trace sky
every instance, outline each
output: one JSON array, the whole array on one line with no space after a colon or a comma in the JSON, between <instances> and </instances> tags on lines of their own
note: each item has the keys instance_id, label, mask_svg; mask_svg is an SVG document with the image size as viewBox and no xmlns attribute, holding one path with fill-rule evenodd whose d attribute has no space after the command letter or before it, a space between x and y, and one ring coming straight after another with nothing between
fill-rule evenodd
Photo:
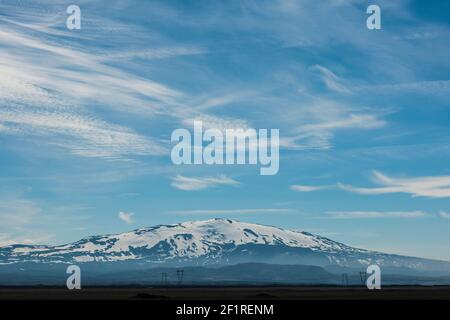
<instances>
[{"instance_id":1,"label":"sky","mask_svg":"<svg viewBox=\"0 0 450 320\"><path fill-rule=\"evenodd\" d=\"M86 236L125 232L139 227L221 217L315 233L354 246L391 253L450 260L450 4L442 1L370 1L348 0L310 1L279 0L243 1L80 1L23 1L1 0L0 13L0 244L60 244L76 241ZM253 128L280 129L280 168L276 175L262 176L255 165L174 165L170 159L172 131L179 128L192 129L194 119L211 128ZM366 9L371 3L381 7L381 30L368 30ZM67 6L74 4L81 8L81 30L66 28Z\"/></svg>"}]
</instances>

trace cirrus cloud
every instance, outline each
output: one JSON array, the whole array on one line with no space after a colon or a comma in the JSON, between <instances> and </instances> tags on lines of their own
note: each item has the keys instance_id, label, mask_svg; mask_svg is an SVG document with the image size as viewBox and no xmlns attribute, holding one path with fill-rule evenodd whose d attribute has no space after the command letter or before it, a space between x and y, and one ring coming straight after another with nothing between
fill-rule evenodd
<instances>
[{"instance_id":1,"label":"cirrus cloud","mask_svg":"<svg viewBox=\"0 0 450 320\"><path fill-rule=\"evenodd\" d=\"M201 190L220 185L238 185L239 182L231 178L224 175L213 176L201 177L189 177L178 175L174 177L173 176L171 185L177 189L188 191L196 191Z\"/></svg>"},{"instance_id":2,"label":"cirrus cloud","mask_svg":"<svg viewBox=\"0 0 450 320\"><path fill-rule=\"evenodd\" d=\"M348 219L369 218L418 218L427 216L428 214L422 211L332 211L327 213L331 218L338 219Z\"/></svg>"},{"instance_id":3,"label":"cirrus cloud","mask_svg":"<svg viewBox=\"0 0 450 320\"><path fill-rule=\"evenodd\" d=\"M329 189L333 187L333 186L324 185L320 186L316 186L300 185L291 185L290 188L291 190L299 192L311 192Z\"/></svg>"},{"instance_id":4,"label":"cirrus cloud","mask_svg":"<svg viewBox=\"0 0 450 320\"><path fill-rule=\"evenodd\" d=\"M442 211L440 211L439 214L440 217L444 219L450 220L450 213Z\"/></svg>"},{"instance_id":5,"label":"cirrus cloud","mask_svg":"<svg viewBox=\"0 0 450 320\"><path fill-rule=\"evenodd\" d=\"M395 193L405 193L410 194L414 197L445 198L450 196L450 176L429 176L412 178L408 177L404 178L396 178L390 177L378 171L373 171L373 181L380 186L371 188L365 187L356 187L342 184L338 184L339 187L344 190L360 194L371 195L375 195Z\"/></svg>"}]
</instances>

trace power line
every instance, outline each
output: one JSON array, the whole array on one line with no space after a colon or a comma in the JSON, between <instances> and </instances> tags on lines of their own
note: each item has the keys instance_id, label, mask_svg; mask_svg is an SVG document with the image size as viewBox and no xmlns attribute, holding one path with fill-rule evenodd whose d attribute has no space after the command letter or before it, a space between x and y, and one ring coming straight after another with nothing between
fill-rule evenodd
<instances>
[{"instance_id":1,"label":"power line","mask_svg":"<svg viewBox=\"0 0 450 320\"><path fill-rule=\"evenodd\" d=\"M161 275L161 285L163 286L167 286L168 282L167 278L167 274L166 272L162 272Z\"/></svg>"},{"instance_id":2,"label":"power line","mask_svg":"<svg viewBox=\"0 0 450 320\"><path fill-rule=\"evenodd\" d=\"M183 281L184 271L184 269L180 269L176 270L178 282L178 285L181 285Z\"/></svg>"},{"instance_id":3,"label":"power line","mask_svg":"<svg viewBox=\"0 0 450 320\"><path fill-rule=\"evenodd\" d=\"M361 283L364 287L366 285L367 277L367 272L363 271L362 271L358 274L360 274Z\"/></svg>"},{"instance_id":4,"label":"power line","mask_svg":"<svg viewBox=\"0 0 450 320\"><path fill-rule=\"evenodd\" d=\"M347 273L343 273L342 276L341 283L342 281L342 286L348 286L349 284L348 274Z\"/></svg>"}]
</instances>

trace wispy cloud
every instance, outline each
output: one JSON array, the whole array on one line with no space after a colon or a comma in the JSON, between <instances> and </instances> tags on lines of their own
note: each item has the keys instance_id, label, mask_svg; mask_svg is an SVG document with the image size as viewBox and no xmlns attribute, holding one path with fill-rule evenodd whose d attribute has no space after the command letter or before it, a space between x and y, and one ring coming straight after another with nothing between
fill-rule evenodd
<instances>
[{"instance_id":1,"label":"wispy cloud","mask_svg":"<svg viewBox=\"0 0 450 320\"><path fill-rule=\"evenodd\" d=\"M34 107L50 106L38 115L44 122L55 123L55 117L66 117L66 122L77 116L81 121L98 120L89 124L95 134L79 129L66 132L64 127L53 126L53 136L46 136L47 142L68 148L77 155L89 157L121 158L137 155L159 155L165 152L158 137L150 137L128 127L130 123L112 123L94 111L96 107L108 108L108 115L113 111L147 117L161 117L172 118L184 124L191 124L193 119L202 120L206 127L223 128L245 128L255 119L239 114L223 113L219 116L210 113L215 107L248 100L258 94L254 87L245 88L241 91L211 88L215 92L220 91L220 95L199 96L195 94L188 94L156 80L155 74L134 72L136 60L165 59L180 56L195 55L208 53L207 46L192 44L187 45L162 42L159 47L152 47L147 40L148 29L134 25L125 26L116 19L109 20L105 17L93 15L82 19L90 32L93 27L96 32L78 33L78 37L95 37L95 41L80 46L74 33L56 27L59 22L56 8L50 19L41 13L27 12L26 16L33 15L32 23L13 23L9 20L3 20L0 42L2 49L0 56L0 96L9 97L5 104L10 105L9 118L15 119L11 126L8 122L0 123L0 132L14 134L20 133L35 137L48 132L45 126L39 125L27 128L29 121L22 121L21 115L35 118ZM280 141L280 147L303 149L326 149L332 146L330 141L337 130L348 129L371 129L383 126L384 122L370 113L361 114L338 105L332 114L325 109L312 105L310 109L324 110L322 114L305 121L305 127L286 134ZM314 65L309 69L318 74L330 90L341 92L349 91L344 80L323 65ZM129 49L113 46L107 51L101 39L112 36L114 41L123 41L118 34L110 32L119 30L127 35L133 34L133 40L127 39L131 44ZM274 9L297 21L299 16L304 17L304 9L311 5L294 5L295 10L286 10L285 4L275 4ZM263 4L253 5L245 4L252 20L258 16L262 18L267 14ZM154 4L166 14L175 10L168 20L181 13L169 6ZM22 11L13 6L6 6L4 11L21 16ZM126 68L116 62L125 60L133 67ZM243 29L249 27L241 21L234 26ZM182 21L173 21L178 25L184 25ZM258 25L266 19L257 19ZM279 34L284 36L288 30L284 30ZM58 134L61 141L54 141ZM14 55L18 51L22 52L20 56ZM111 116L117 121L122 118ZM209 77L211 70L205 70ZM58 36L65 36L64 41ZM45 54L46 60L40 59ZM11 102L18 106L11 106Z\"/></svg>"},{"instance_id":2,"label":"wispy cloud","mask_svg":"<svg viewBox=\"0 0 450 320\"><path fill-rule=\"evenodd\" d=\"M108 122L95 107L101 105L112 111L150 116L165 109L159 109L164 105L176 105L175 101L181 94L175 90L157 82L123 70L107 61L106 57L98 52L99 47L91 46L78 47L70 32L54 29L55 20L45 21L44 14L31 12L33 23L22 23L3 20L0 35L0 44L3 48L0 57L0 132L44 140L46 144L59 146L68 149L74 154L85 157L120 158L128 158L138 155L161 155L167 151L157 139L140 134L127 126ZM144 48L143 51L121 52L122 56L162 58L186 54L198 54L204 51L193 48L167 48L150 50ZM17 8L8 7L13 15ZM61 41L62 34L69 41ZM22 54L16 55L17 50ZM171 109L167 107L169 114Z\"/></svg>"},{"instance_id":3,"label":"wispy cloud","mask_svg":"<svg viewBox=\"0 0 450 320\"><path fill-rule=\"evenodd\" d=\"M442 211L440 211L439 214L440 217L444 219L450 220L450 213Z\"/></svg>"},{"instance_id":4,"label":"wispy cloud","mask_svg":"<svg viewBox=\"0 0 450 320\"><path fill-rule=\"evenodd\" d=\"M38 244L46 241L53 237L53 235L44 230L41 230L40 226L49 218L41 204L34 200L29 199L21 194L9 194L0 196L0 246L3 246L15 244Z\"/></svg>"},{"instance_id":5,"label":"wispy cloud","mask_svg":"<svg viewBox=\"0 0 450 320\"><path fill-rule=\"evenodd\" d=\"M54 90L69 97L80 99L94 100L100 98L112 106L118 107L129 98L128 107L138 107L135 103L146 105L145 98L139 98L138 95L166 102L178 95L178 92L152 80L139 77L103 63L96 53L81 50L70 45L59 43L56 38L53 42L43 37L32 37L28 35L28 31L20 28L15 28L5 25L6 30L0 32L0 43L6 47L2 51L2 75L14 76L25 85L29 84ZM44 54L51 58L44 60L36 60L36 53ZM22 53L19 57L13 54L14 50L20 49Z\"/></svg>"},{"instance_id":6,"label":"wispy cloud","mask_svg":"<svg viewBox=\"0 0 450 320\"><path fill-rule=\"evenodd\" d=\"M239 182L231 178L224 175L213 176L201 177L189 177L178 175L174 177L173 176L171 185L175 188L182 190L189 191L194 191L203 190L208 188L217 186L222 185L238 185Z\"/></svg>"},{"instance_id":7,"label":"wispy cloud","mask_svg":"<svg viewBox=\"0 0 450 320\"><path fill-rule=\"evenodd\" d=\"M203 54L207 52L206 50L201 48L195 47L168 47L164 48L160 48L148 49L132 51L126 51L111 53L102 54L101 58L108 60L118 60L138 58L141 59L165 59L179 56L194 55Z\"/></svg>"},{"instance_id":8,"label":"wispy cloud","mask_svg":"<svg viewBox=\"0 0 450 320\"><path fill-rule=\"evenodd\" d=\"M372 218L418 218L427 216L427 213L420 211L339 211L335 212L331 211L326 213L331 217L335 219L349 219Z\"/></svg>"},{"instance_id":9,"label":"wispy cloud","mask_svg":"<svg viewBox=\"0 0 450 320\"><path fill-rule=\"evenodd\" d=\"M347 88L344 84L342 79L341 79L334 73L330 70L320 65L315 65L308 68L312 71L318 74L328 89L329 89L336 92L348 94L351 93L351 90Z\"/></svg>"},{"instance_id":10,"label":"wispy cloud","mask_svg":"<svg viewBox=\"0 0 450 320\"><path fill-rule=\"evenodd\" d=\"M1 225L2 227L15 228L24 226L33 223L33 221L39 218L42 211L41 207L33 201L24 198L19 196L9 196L7 197L2 197L0 200L0 220L2 221Z\"/></svg>"},{"instance_id":11,"label":"wispy cloud","mask_svg":"<svg viewBox=\"0 0 450 320\"><path fill-rule=\"evenodd\" d=\"M128 224L130 224L134 223L134 218L133 220L134 213L129 213L120 211L118 214L119 219L123 221Z\"/></svg>"},{"instance_id":12,"label":"wispy cloud","mask_svg":"<svg viewBox=\"0 0 450 320\"><path fill-rule=\"evenodd\" d=\"M260 214L274 214L291 213L296 211L292 209L280 208L260 208L258 209L214 209L208 210L210 209L198 210L191 210L175 211L171 213L179 215L225 215Z\"/></svg>"},{"instance_id":13,"label":"wispy cloud","mask_svg":"<svg viewBox=\"0 0 450 320\"><path fill-rule=\"evenodd\" d=\"M228 117L218 117L213 115L203 114L198 114L193 117L190 117L182 120L183 124L187 126L192 128L195 121L201 121L204 128L207 129L217 129L225 132L226 129L244 129L249 128L248 121L240 119Z\"/></svg>"},{"instance_id":14,"label":"wispy cloud","mask_svg":"<svg viewBox=\"0 0 450 320\"><path fill-rule=\"evenodd\" d=\"M382 113L387 113L387 110L374 112L368 108L357 108L341 104L336 102L321 98L313 98L308 105L297 107L299 108L288 116L293 119L301 118L295 124L288 134L283 137L280 144L287 148L300 149L330 149L333 145L332 141L337 132L348 130L369 130L378 129L387 125L386 121L381 118ZM284 119L288 124L291 119Z\"/></svg>"},{"instance_id":15,"label":"wispy cloud","mask_svg":"<svg viewBox=\"0 0 450 320\"><path fill-rule=\"evenodd\" d=\"M450 89L450 80L432 80L428 81L405 82L385 85L358 86L354 89L362 92L366 92L373 91L386 93L391 92L396 92L405 93L410 92L426 94L431 95L435 97L440 97L438 96L446 97Z\"/></svg>"},{"instance_id":16,"label":"wispy cloud","mask_svg":"<svg viewBox=\"0 0 450 320\"><path fill-rule=\"evenodd\" d=\"M305 126L300 130L305 131L311 131L332 130L352 128L371 129L383 127L387 123L384 121L379 119L373 115L349 114L346 118L325 122Z\"/></svg>"},{"instance_id":17,"label":"wispy cloud","mask_svg":"<svg viewBox=\"0 0 450 320\"><path fill-rule=\"evenodd\" d=\"M290 188L291 190L299 192L311 192L329 189L334 187L332 186L327 185L317 186L299 185L291 185Z\"/></svg>"},{"instance_id":18,"label":"wispy cloud","mask_svg":"<svg viewBox=\"0 0 450 320\"><path fill-rule=\"evenodd\" d=\"M3 121L4 126L10 130L5 132L10 134L13 129L15 134L32 137L47 137L49 143L70 149L72 153L80 156L91 157L115 158L126 157L133 155L160 155L166 153L166 148L156 141L151 138L140 135L133 130L123 126L108 123L95 117L90 117L68 110L50 109L49 107L39 108L40 107L31 108L16 106L2 108L0 111L0 125Z\"/></svg>"},{"instance_id":19,"label":"wispy cloud","mask_svg":"<svg viewBox=\"0 0 450 320\"><path fill-rule=\"evenodd\" d=\"M3 233L5 234L0 233L0 247L12 245L17 244L21 244L32 245L41 244L46 242L53 237L51 234L39 233L34 233L30 231L27 236L12 236L7 233Z\"/></svg>"},{"instance_id":20,"label":"wispy cloud","mask_svg":"<svg viewBox=\"0 0 450 320\"><path fill-rule=\"evenodd\" d=\"M199 101L194 101L193 104L196 110L206 110L214 108L222 107L248 99L254 98L258 93L254 91L242 91L234 90L230 93L208 95L204 97L200 97Z\"/></svg>"},{"instance_id":21,"label":"wispy cloud","mask_svg":"<svg viewBox=\"0 0 450 320\"><path fill-rule=\"evenodd\" d=\"M167 151L160 138L141 134L127 124L117 124L105 119L103 109L108 108L108 116L117 112L147 118L152 125L151 119L164 116L186 124L200 118L207 127L224 128L247 126L245 121L231 117L220 117L205 113L204 109L240 99L241 95L230 94L226 97L205 100L199 106L189 107L197 99L150 78L152 75L130 71L117 62L125 60L140 59L138 60L164 59L188 55L206 54L207 49L198 46L166 45L159 47L150 47L140 42L136 43L136 49L107 52L100 44L80 47L76 41L62 41L59 36L63 35L72 40L72 33L63 31L53 32L53 22L41 28L37 23L40 15L35 15L36 21L32 24L7 22L4 19L0 33L0 44L3 48L0 54L0 104L5 107L0 115L0 132L34 138L45 136L46 143L69 149L74 154L85 157L98 157L112 159L120 159L143 155L162 155ZM135 33L138 39L143 33L137 26L135 30L125 30ZM22 52L19 56L14 53L18 51ZM98 30L102 35L106 30ZM122 118L112 116L118 121ZM44 55L46 59L40 59Z\"/></svg>"},{"instance_id":22,"label":"wispy cloud","mask_svg":"<svg viewBox=\"0 0 450 320\"><path fill-rule=\"evenodd\" d=\"M376 184L381 185L381 187L369 188L355 187L343 184L339 184L339 187L344 190L360 194L374 195L394 193L406 193L410 194L414 197L420 197L441 198L450 197L450 176L434 176L411 178L395 178L389 177L379 172L375 171L373 173L373 179Z\"/></svg>"}]
</instances>

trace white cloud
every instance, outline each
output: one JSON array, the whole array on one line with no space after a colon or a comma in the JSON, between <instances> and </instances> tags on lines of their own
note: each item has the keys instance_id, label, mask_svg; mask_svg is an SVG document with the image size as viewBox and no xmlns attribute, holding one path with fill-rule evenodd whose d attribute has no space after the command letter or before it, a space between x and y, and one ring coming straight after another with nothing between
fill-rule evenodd
<instances>
[{"instance_id":1,"label":"white cloud","mask_svg":"<svg viewBox=\"0 0 450 320\"><path fill-rule=\"evenodd\" d=\"M337 219L346 219L369 218L415 218L426 217L427 213L420 211L340 211L336 212L332 211L326 213L331 217Z\"/></svg>"},{"instance_id":2,"label":"white cloud","mask_svg":"<svg viewBox=\"0 0 450 320\"><path fill-rule=\"evenodd\" d=\"M293 212L296 211L291 209L273 208L261 208L257 209L215 209L207 210L209 209L201 210L191 210L175 211L172 213L179 215L229 215L252 214L276 214Z\"/></svg>"},{"instance_id":3,"label":"white cloud","mask_svg":"<svg viewBox=\"0 0 450 320\"><path fill-rule=\"evenodd\" d=\"M51 143L70 150L74 154L86 157L95 157L114 158L127 157L131 155L160 155L165 153L166 149L157 142L150 138L138 134L133 130L123 126L110 124L102 120L73 112L68 110L50 109L48 107L40 108L29 108L17 106L3 108L0 112L0 123L11 129L16 129L21 135L35 136L44 136L49 139L51 139Z\"/></svg>"},{"instance_id":4,"label":"white cloud","mask_svg":"<svg viewBox=\"0 0 450 320\"><path fill-rule=\"evenodd\" d=\"M194 191L201 190L220 185L237 185L240 183L235 180L224 175L220 175L213 177L187 177L180 175L178 175L174 177L173 176L171 185L175 188L182 190L189 191Z\"/></svg>"},{"instance_id":5,"label":"white cloud","mask_svg":"<svg viewBox=\"0 0 450 320\"><path fill-rule=\"evenodd\" d=\"M232 90L232 92L218 95L213 93L213 95L209 94L201 97L192 103L194 108L197 110L204 110L226 106L233 103L241 102L245 100L250 100L255 98L258 94L258 92L252 91Z\"/></svg>"},{"instance_id":6,"label":"white cloud","mask_svg":"<svg viewBox=\"0 0 450 320\"><path fill-rule=\"evenodd\" d=\"M129 158L135 155L161 155L166 153L166 148L156 139L142 135L123 125L114 124L100 118L99 113L95 113L94 106L100 104L111 110L150 116L165 105L173 103L180 93L164 85L122 70L104 62L94 47L76 48L76 44L69 41L61 42L61 32L52 32L53 21L42 27L38 23L42 15L32 17L38 19L31 24L4 22L0 31L0 45L3 49L0 54L0 133L20 135L33 139L38 138L48 144L68 149L74 154L85 157L120 158ZM160 58L165 55L189 54L200 53L192 49L165 49L154 53ZM70 39L72 35L62 32Z\"/></svg>"},{"instance_id":7,"label":"white cloud","mask_svg":"<svg viewBox=\"0 0 450 320\"><path fill-rule=\"evenodd\" d=\"M208 81L221 89L206 88L220 94L190 95L152 79L156 75L149 73L139 77L136 72L139 61L126 61L127 67L117 63L124 59L164 59L178 56L207 53L209 49L192 45L175 44L158 38L158 48L148 44L149 29L138 25L123 25L116 19L93 15L84 19L84 33L66 32L57 27L59 22L56 7L53 15L32 14L32 8L24 14L14 6L6 6L4 11L18 16L27 23L17 23L5 22L0 33L0 100L3 95L18 104L28 104L29 110L10 107L15 115L30 112L37 106L52 106L39 114L45 122L54 123L54 113L80 117L86 122L92 118L95 106L107 107L109 116L111 110L147 117L169 117L186 125L192 125L192 119L203 120L205 128L245 128L256 119L245 116L233 116L232 112L212 116L209 109L246 100L255 104L254 98L267 89L258 85L256 90L250 87L240 88L240 83L223 89L225 81L219 76L210 79L212 72L199 72L198 77L203 80L208 75ZM127 155L159 155L165 152L158 139L142 135L124 125L112 124L97 114L99 128L94 135L84 131L71 131L68 136L62 127L54 127L52 136L47 135L45 140L49 143L68 148L77 155L88 157L123 158ZM358 113L338 105L331 114L327 107L312 105L311 109L322 110L321 114L305 121L306 127L295 132L289 137L289 128L280 141L280 146L295 149L326 149L331 147L331 140L336 130L353 128L372 129L385 124L374 115ZM49 131L42 126L27 127L28 123L17 120L13 126L0 122L0 132L5 133L38 136ZM343 92L348 90L344 80L323 66L316 65L310 68L319 74L331 90ZM106 51L103 41L111 36L112 45L124 40L118 34L133 34L130 49L111 45L110 52ZM316 21L305 15L305 10L285 11L276 5L273 10L281 10L292 18L291 14L299 15L315 25ZM279 97L263 96L260 103L280 103ZM267 14L266 10L257 9L260 5L251 6L247 9L262 17ZM80 45L76 37L88 37L89 45ZM245 28L246 24L236 23L235 28ZM164 13L174 9L165 6ZM298 123L296 116L287 115ZM257 19L258 25L267 19ZM117 121L122 117L111 116ZM283 39L287 30L282 30ZM172 21L182 25L183 21ZM274 111L271 105L271 118ZM60 134L62 139L55 139ZM51 108L59 108L57 112ZM65 41L61 41L62 34Z\"/></svg>"},{"instance_id":8,"label":"white cloud","mask_svg":"<svg viewBox=\"0 0 450 320\"><path fill-rule=\"evenodd\" d=\"M183 119L182 122L187 126L192 128L195 121L201 121L204 128L204 130L209 129L217 129L223 132L227 129L247 129L249 126L247 121L245 120L226 117L217 117L212 115L200 114L194 117Z\"/></svg>"},{"instance_id":9,"label":"white cloud","mask_svg":"<svg viewBox=\"0 0 450 320\"><path fill-rule=\"evenodd\" d=\"M133 217L134 214L133 213L129 213L123 212L122 211L118 213L118 217L123 221L128 224L132 224L134 222Z\"/></svg>"},{"instance_id":10,"label":"white cloud","mask_svg":"<svg viewBox=\"0 0 450 320\"><path fill-rule=\"evenodd\" d=\"M104 103L121 108L120 104L126 103L129 108L135 106L135 102L148 106L145 99L151 98L164 102L168 102L179 93L163 85L148 79L144 79L102 63L97 54L82 51L63 44L57 45L49 41L42 40L37 37L29 37L25 32L11 28L6 28L9 30L0 31L0 43L5 46L0 56L2 61L1 65L4 69L1 75L14 76L24 84L31 84L44 88L50 89L76 99L102 99ZM45 54L50 58L43 60L36 60L36 53ZM14 55L14 51L20 49L22 53L19 57ZM139 94L147 98L138 98ZM65 66L72 66L66 69Z\"/></svg>"},{"instance_id":11,"label":"white cloud","mask_svg":"<svg viewBox=\"0 0 450 320\"><path fill-rule=\"evenodd\" d=\"M165 59L179 56L203 54L207 52L205 49L194 47L168 47L164 48L158 48L141 50L131 51L127 51L111 53L106 53L100 57L109 60L120 60L137 58L144 59Z\"/></svg>"},{"instance_id":12,"label":"white cloud","mask_svg":"<svg viewBox=\"0 0 450 320\"><path fill-rule=\"evenodd\" d=\"M341 93L345 93L347 94L351 93L351 89L350 91L343 83L342 79L341 79L335 74L330 70L320 65L315 65L308 68L312 71L317 72L328 89Z\"/></svg>"},{"instance_id":13,"label":"white cloud","mask_svg":"<svg viewBox=\"0 0 450 320\"><path fill-rule=\"evenodd\" d=\"M0 246L3 246L15 244L39 244L48 240L54 236L40 229L40 228L48 218L46 215L44 210L38 202L26 198L20 194L10 194L0 196Z\"/></svg>"},{"instance_id":14,"label":"white cloud","mask_svg":"<svg viewBox=\"0 0 450 320\"><path fill-rule=\"evenodd\" d=\"M14 196L10 197L2 197L0 200L0 215L1 227L15 228L24 226L32 223L39 218L40 214L42 213L42 209L33 201L19 197Z\"/></svg>"},{"instance_id":15,"label":"white cloud","mask_svg":"<svg viewBox=\"0 0 450 320\"><path fill-rule=\"evenodd\" d=\"M440 210L439 215L441 218L450 220L450 213L442 211L441 212Z\"/></svg>"},{"instance_id":16,"label":"white cloud","mask_svg":"<svg viewBox=\"0 0 450 320\"><path fill-rule=\"evenodd\" d=\"M19 242L15 240L11 239L1 239L0 237L0 247L8 246L16 244L20 243Z\"/></svg>"},{"instance_id":17,"label":"white cloud","mask_svg":"<svg viewBox=\"0 0 450 320\"><path fill-rule=\"evenodd\" d=\"M381 187L369 188L354 187L349 185L337 184L341 189L352 192L361 194L374 195L394 193L406 193L410 194L414 197L420 197L441 198L450 197L450 176L434 176L411 178L392 178L374 170L373 175L373 179L376 184L381 185Z\"/></svg>"},{"instance_id":18,"label":"white cloud","mask_svg":"<svg viewBox=\"0 0 450 320\"><path fill-rule=\"evenodd\" d=\"M316 186L298 185L293 185L289 187L291 190L299 192L310 192L323 190L332 188L332 186Z\"/></svg>"},{"instance_id":19,"label":"white cloud","mask_svg":"<svg viewBox=\"0 0 450 320\"><path fill-rule=\"evenodd\" d=\"M308 132L312 132L330 130L346 129L350 128L373 129L382 127L385 125L385 121L379 120L375 115L350 114L344 118L323 122L302 126L299 131L307 133Z\"/></svg>"},{"instance_id":20,"label":"white cloud","mask_svg":"<svg viewBox=\"0 0 450 320\"><path fill-rule=\"evenodd\" d=\"M229 128L246 126L246 121L204 114L188 107L194 98L158 82L126 70L113 62L131 58L150 59L162 59L185 55L201 54L206 53L206 49L193 46L168 45L150 48L140 42L136 47L141 49L105 52L101 45L84 46L77 49L77 42L61 42L60 33L51 32L53 24L37 29L39 17L34 17L38 20L32 24L5 23L0 31L0 45L3 49L0 53L0 104L8 106L1 110L0 119L0 133L22 135L33 138L45 138L46 143L69 149L74 154L85 157L98 157L112 159L126 159L142 155L161 155L167 152L166 148L159 139L143 135L124 125L110 123L96 107L108 108L108 116L114 111L128 113L135 116L151 118L161 116L172 117L185 124L196 117L201 117L207 127ZM227 103L222 99L214 101L206 101L204 106ZM140 35L144 30L126 30ZM238 99L240 95L234 97L230 94L229 99ZM62 33L70 38L71 34ZM121 117L114 117L118 122ZM15 55L18 50L21 54Z\"/></svg>"},{"instance_id":21,"label":"white cloud","mask_svg":"<svg viewBox=\"0 0 450 320\"><path fill-rule=\"evenodd\" d=\"M419 93L433 95L437 97L441 95L445 97L450 89L450 80L432 80L430 81L426 81L406 82L384 85L358 86L357 85L356 90L363 92L373 91L386 93L389 92L404 92L405 95L409 92Z\"/></svg>"},{"instance_id":22,"label":"white cloud","mask_svg":"<svg viewBox=\"0 0 450 320\"><path fill-rule=\"evenodd\" d=\"M387 122L379 118L386 110L375 112L368 108L361 107L358 109L328 100L321 98L314 98L309 104L303 105L296 108L285 121L288 125L291 119L295 119L294 127L290 130L289 135L282 137L280 145L287 148L298 149L328 149L332 147L332 140L338 131L361 129L366 130L378 129L385 126Z\"/></svg>"},{"instance_id":23,"label":"white cloud","mask_svg":"<svg viewBox=\"0 0 450 320\"><path fill-rule=\"evenodd\" d=\"M6 233L2 234L0 234L0 247L12 245L17 244L33 245L42 244L50 240L53 236L49 234L36 234L31 231L25 236L10 236L12 235Z\"/></svg>"}]
</instances>

